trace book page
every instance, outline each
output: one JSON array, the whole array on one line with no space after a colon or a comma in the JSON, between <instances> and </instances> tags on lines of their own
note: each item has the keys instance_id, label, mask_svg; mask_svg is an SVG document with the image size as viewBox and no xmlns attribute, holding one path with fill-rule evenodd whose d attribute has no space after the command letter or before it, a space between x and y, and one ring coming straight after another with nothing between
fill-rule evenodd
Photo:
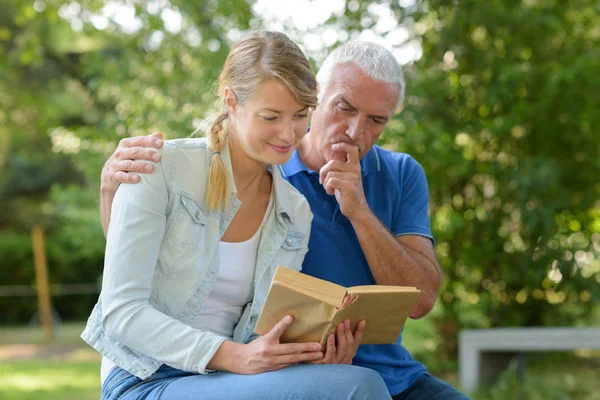
<instances>
[{"instance_id":1,"label":"book page","mask_svg":"<svg viewBox=\"0 0 600 400\"><path fill-rule=\"evenodd\" d=\"M292 288L296 291L304 293L310 296L335 306L340 306L347 291L345 287L320 279L283 267L279 266L274 276L273 281L285 286Z\"/></svg>"},{"instance_id":2,"label":"book page","mask_svg":"<svg viewBox=\"0 0 600 400\"><path fill-rule=\"evenodd\" d=\"M357 294L363 293L380 292L412 292L418 290L414 287L402 286L377 285L376 285L366 285L362 286L355 286L348 288L348 293Z\"/></svg>"},{"instance_id":3,"label":"book page","mask_svg":"<svg viewBox=\"0 0 600 400\"><path fill-rule=\"evenodd\" d=\"M350 319L352 332L360 320L366 320L366 327L362 344L390 344L395 342L402 329L410 311L414 305L420 292L416 290L396 290L389 287L387 291L366 291L349 289L348 292L358 297L351 304L337 312L332 322L329 332L333 332L339 323L346 319Z\"/></svg>"}]
</instances>

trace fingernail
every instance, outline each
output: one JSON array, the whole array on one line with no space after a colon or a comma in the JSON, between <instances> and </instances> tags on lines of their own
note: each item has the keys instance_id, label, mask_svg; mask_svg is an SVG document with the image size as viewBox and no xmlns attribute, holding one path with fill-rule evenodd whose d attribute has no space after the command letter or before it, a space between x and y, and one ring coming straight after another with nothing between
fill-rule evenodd
<instances>
[{"instance_id":1,"label":"fingernail","mask_svg":"<svg viewBox=\"0 0 600 400\"><path fill-rule=\"evenodd\" d=\"M155 142L156 145L160 145L162 144L162 140L160 139L156 139Z\"/></svg>"},{"instance_id":2,"label":"fingernail","mask_svg":"<svg viewBox=\"0 0 600 400\"><path fill-rule=\"evenodd\" d=\"M160 161L161 156L159 155L161 154L155 153L152 157L154 161Z\"/></svg>"},{"instance_id":3,"label":"fingernail","mask_svg":"<svg viewBox=\"0 0 600 400\"><path fill-rule=\"evenodd\" d=\"M319 344L317 344L313 346L313 350L317 351L320 350L321 350L321 345Z\"/></svg>"},{"instance_id":4,"label":"fingernail","mask_svg":"<svg viewBox=\"0 0 600 400\"><path fill-rule=\"evenodd\" d=\"M146 165L144 168L146 172L152 172L152 165Z\"/></svg>"}]
</instances>

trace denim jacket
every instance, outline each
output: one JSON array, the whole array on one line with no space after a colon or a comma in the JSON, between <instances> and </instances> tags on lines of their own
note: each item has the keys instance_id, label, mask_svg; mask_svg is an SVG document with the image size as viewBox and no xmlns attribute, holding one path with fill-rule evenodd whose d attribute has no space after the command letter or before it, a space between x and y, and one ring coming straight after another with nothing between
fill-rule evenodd
<instances>
[{"instance_id":1,"label":"denim jacket","mask_svg":"<svg viewBox=\"0 0 600 400\"><path fill-rule=\"evenodd\" d=\"M161 151L162 159L152 174L144 175L138 184L121 184L113 201L110 226L108 231L102 291L81 338L117 365L142 379L149 378L163 363L178 369L204 374L208 372L206 366L225 339L213 333L194 329L185 322L196 314L211 291L219 272L219 242L241 203L235 196L236 192L227 145L221 155L228 173L231 189L230 210L210 211L205 206L208 176L212 155L206 138L168 140ZM306 199L282 177L277 167L271 167L273 186L273 206L264 224L255 267L253 301L247 304L234 331L233 341L245 344L255 337L253 332L276 268L280 265L299 271L307 250L312 215Z\"/></svg>"}]
</instances>

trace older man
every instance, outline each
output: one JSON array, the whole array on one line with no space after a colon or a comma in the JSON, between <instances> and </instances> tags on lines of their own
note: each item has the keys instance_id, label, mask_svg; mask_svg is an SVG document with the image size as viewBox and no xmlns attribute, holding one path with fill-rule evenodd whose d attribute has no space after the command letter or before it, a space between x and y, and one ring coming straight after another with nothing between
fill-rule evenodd
<instances>
[{"instance_id":1,"label":"older man","mask_svg":"<svg viewBox=\"0 0 600 400\"><path fill-rule=\"evenodd\" d=\"M313 113L310 130L289 162L280 167L283 176L308 199L314 216L308 252L303 265L303 272L345 286L377 284L415 286L422 292L410 314L411 319L423 317L431 310L436 300L442 274L435 257L428 213L428 187L423 169L410 155L383 150L375 144L386 125L403 99L405 85L401 68L391 53L379 45L360 42L349 42L334 50L327 58L316 77L319 83L319 105ZM429 375L422 364L414 360L402 345L400 336L394 345L361 345L352 360L353 364L374 369L383 377L394 399L467 399L448 384ZM160 156L155 149L162 146L160 133L151 136L125 139L103 168L101 198L104 229L109 225L111 201L120 182L137 182L141 178L135 173L151 172L152 165L131 161L138 159L158 161ZM337 347L352 347L351 341L338 343Z\"/></svg>"}]
</instances>

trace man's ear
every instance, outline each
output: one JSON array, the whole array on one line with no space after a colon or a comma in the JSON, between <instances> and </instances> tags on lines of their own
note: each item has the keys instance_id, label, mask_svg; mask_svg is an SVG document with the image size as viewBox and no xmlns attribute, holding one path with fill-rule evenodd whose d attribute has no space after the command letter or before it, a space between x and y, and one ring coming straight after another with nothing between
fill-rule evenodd
<instances>
[{"instance_id":1,"label":"man's ear","mask_svg":"<svg viewBox=\"0 0 600 400\"><path fill-rule=\"evenodd\" d=\"M224 91L225 103L230 115L235 115L238 106L237 97L235 93L231 88L227 87Z\"/></svg>"}]
</instances>

